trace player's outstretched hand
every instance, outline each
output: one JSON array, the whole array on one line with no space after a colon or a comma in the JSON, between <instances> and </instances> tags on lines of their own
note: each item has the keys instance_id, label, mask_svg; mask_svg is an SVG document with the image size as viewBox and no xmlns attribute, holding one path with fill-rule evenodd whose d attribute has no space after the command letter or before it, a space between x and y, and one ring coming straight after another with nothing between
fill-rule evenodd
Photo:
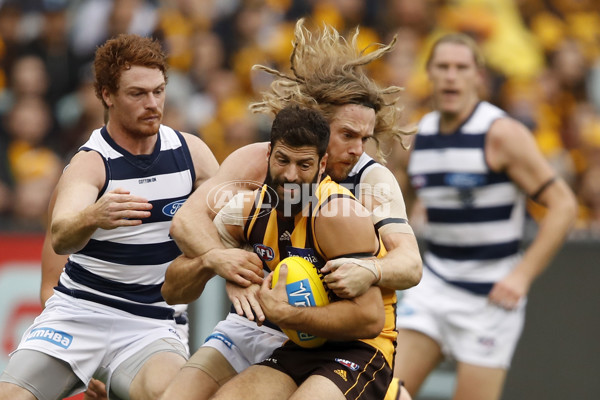
<instances>
[{"instance_id":1,"label":"player's outstretched hand","mask_svg":"<svg viewBox=\"0 0 600 400\"><path fill-rule=\"evenodd\" d=\"M246 318L252 321L255 320L259 326L264 322L265 316L258 300L257 294L261 286L257 284L252 284L247 287L242 287L227 280L225 287L227 294L235 309L237 314L241 316L246 316Z\"/></svg>"},{"instance_id":2,"label":"player's outstretched hand","mask_svg":"<svg viewBox=\"0 0 600 400\"><path fill-rule=\"evenodd\" d=\"M138 196L131 195L129 191L118 188L117 189L107 192L100 197L93 206L91 214L95 220L95 225L100 228L105 229L113 229L122 226L133 226L142 224L142 218L148 218L151 214L152 204L148 200Z\"/></svg>"}]
</instances>

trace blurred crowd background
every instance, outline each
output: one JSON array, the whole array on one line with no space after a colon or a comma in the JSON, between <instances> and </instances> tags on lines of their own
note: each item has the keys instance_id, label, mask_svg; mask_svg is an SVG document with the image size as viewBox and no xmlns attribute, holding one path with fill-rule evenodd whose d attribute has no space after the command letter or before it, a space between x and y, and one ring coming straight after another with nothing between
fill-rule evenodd
<instances>
[{"instance_id":1,"label":"blurred crowd background","mask_svg":"<svg viewBox=\"0 0 600 400\"><path fill-rule=\"evenodd\" d=\"M360 26L359 45L363 47L373 42L388 43L397 34L397 46L386 58L368 67L380 85L403 85L404 124L410 125L431 108L424 61L431 42L444 31L470 32L482 46L488 63L485 98L504 109L531 129L542 151L577 194L581 208L572 238L600 238L600 0L155 0L0 0L0 230L41 230L45 226L48 199L67 161L93 130L103 125L103 109L92 88L91 63L96 47L110 37L123 32L151 35L162 41L169 57L170 68L164 123L182 131L196 133L206 141L220 162L239 146L268 138L270 118L249 114L248 105L271 83L268 74L250 70L257 63L288 71L294 25L299 17L306 17L309 26L332 25L345 34ZM393 170L402 147L389 145L388 166ZM531 207L532 216L544 211Z\"/></svg>"}]
</instances>

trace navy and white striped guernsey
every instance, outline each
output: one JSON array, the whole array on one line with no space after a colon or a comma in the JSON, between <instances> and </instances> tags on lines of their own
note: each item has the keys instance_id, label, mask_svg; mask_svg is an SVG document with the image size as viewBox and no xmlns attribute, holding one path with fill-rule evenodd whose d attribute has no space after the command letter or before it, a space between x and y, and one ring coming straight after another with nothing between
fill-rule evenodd
<instances>
[{"instance_id":1,"label":"navy and white striped guernsey","mask_svg":"<svg viewBox=\"0 0 600 400\"><path fill-rule=\"evenodd\" d=\"M169 228L173 215L190 195L196 178L191 155L182 134L161 124L155 149L151 155L135 156L118 145L110 136L105 127L95 130L79 151L96 151L104 158L106 182L99 196L118 187L149 200L153 206L150 217L142 220L142 225L107 230L97 229L85 247L69 257L56 290L74 297L96 302L141 316L160 319L173 319L175 309L164 302L160 291L167 267L181 252L169 234Z\"/></svg>"},{"instance_id":2,"label":"navy and white striped guernsey","mask_svg":"<svg viewBox=\"0 0 600 400\"><path fill-rule=\"evenodd\" d=\"M425 115L420 122L408 169L412 184L426 208L428 223L426 232L427 248L423 263L435 274L449 282L478 294L488 294L493 284L507 274L514 266L520 257L519 253L525 216L525 196L505 173L496 173L490 170L486 160L484 151L487 132L494 121L506 115L502 110L486 102L480 102L466 121L452 134L439 134L440 113L436 111Z\"/></svg>"},{"instance_id":3,"label":"navy and white striped guernsey","mask_svg":"<svg viewBox=\"0 0 600 400\"><path fill-rule=\"evenodd\" d=\"M361 192L360 185L365 185L364 178L368 172L378 168L388 169L385 166L375 160L365 152L363 152L359 159L345 179L338 183L342 186L349 190L361 202ZM404 218L399 218L396 216L389 215L382 219L375 219L374 221L376 230L378 230L383 226L389 224L408 224L408 220ZM369 184L372 186L378 184Z\"/></svg>"}]
</instances>

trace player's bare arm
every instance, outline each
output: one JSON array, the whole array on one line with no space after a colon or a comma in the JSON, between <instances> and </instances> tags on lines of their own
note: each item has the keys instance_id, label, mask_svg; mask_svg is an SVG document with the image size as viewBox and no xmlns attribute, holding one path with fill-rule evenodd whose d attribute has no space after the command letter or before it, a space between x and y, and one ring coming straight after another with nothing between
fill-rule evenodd
<instances>
[{"instance_id":1,"label":"player's bare arm","mask_svg":"<svg viewBox=\"0 0 600 400\"><path fill-rule=\"evenodd\" d=\"M132 226L142 224L142 218L149 218L152 206L146 199L131 195L127 192L119 189L104 193L102 197L97 199L99 193L104 184L105 176L104 164L99 154L91 152L80 152L74 156L69 166L63 174L57 186L58 193L53 212L51 227L53 248L57 254L71 254L83 248L97 228L112 229L122 226Z\"/></svg>"},{"instance_id":2,"label":"player's bare arm","mask_svg":"<svg viewBox=\"0 0 600 400\"><path fill-rule=\"evenodd\" d=\"M50 223L47 223L41 258L41 273L40 298L42 306L44 306L47 300L52 296L54 292L53 288L57 285L61 273L69 255L59 255L55 253L52 247L52 241L51 236ZM57 196L56 189L53 192L49 202L48 211L48 221L51 221L52 213Z\"/></svg>"},{"instance_id":3,"label":"player's bare arm","mask_svg":"<svg viewBox=\"0 0 600 400\"><path fill-rule=\"evenodd\" d=\"M52 247L51 238L50 224L48 224L46 230L44 241L42 249L41 262L42 275L40 289L40 298L42 307L45 307L45 302L55 293L53 288L57 285L61 273L68 259L68 255L60 255L55 253ZM85 392L84 400L97 399L103 400L108 399L104 383L95 379L91 379ZM55 188L53 192L48 205L48 220L51 220L52 213L56 199L57 192Z\"/></svg>"},{"instance_id":4,"label":"player's bare arm","mask_svg":"<svg viewBox=\"0 0 600 400\"><path fill-rule=\"evenodd\" d=\"M573 194L564 181L557 176L538 149L531 133L520 123L510 118L503 118L495 122L489 132L486 147L486 157L491 168L496 171L505 170L511 179L529 196L536 196L535 200L547 208L547 213L540 223L538 232L534 240L527 250L518 266L506 277L495 285L489 296L492 301L506 308L515 308L520 299L527 294L534 279L543 272L556 252L558 251L576 216L577 205Z\"/></svg>"},{"instance_id":5,"label":"player's bare arm","mask_svg":"<svg viewBox=\"0 0 600 400\"><path fill-rule=\"evenodd\" d=\"M188 146L194 166L196 177L194 184L194 189L196 189L207 180L216 174L219 168L219 165L216 159L206 143L196 136L188 133L182 132Z\"/></svg>"},{"instance_id":6,"label":"player's bare arm","mask_svg":"<svg viewBox=\"0 0 600 400\"><path fill-rule=\"evenodd\" d=\"M167 269L165 279L161 292L166 301L171 304L177 304L188 303L198 298L202 292L208 280L217 274L204 263L205 256L190 258L183 255L172 262ZM227 221L223 222L222 213L233 213L232 205L228 203L222 210L221 214L216 216L213 224L224 250L222 254L228 256L231 263L239 259L241 263L248 258L249 252L238 248L243 241L243 229L237 230L238 225L226 225ZM244 292L245 287L238 284L226 285L227 288L235 285L239 292ZM239 196L252 196L252 192L239 193ZM234 305L239 304L230 297ZM250 271L242 270L242 273L250 273ZM239 210L241 218L242 210ZM262 263L260 272L262 275ZM253 200L248 197L250 202Z\"/></svg>"},{"instance_id":7,"label":"player's bare arm","mask_svg":"<svg viewBox=\"0 0 600 400\"><path fill-rule=\"evenodd\" d=\"M272 273L265 279L259 293L259 301L268 319L284 329L299 330L323 338L339 340L352 340L373 338L379 335L384 327L385 313L380 288L373 286L362 295L352 299L342 299L320 307L294 307L288 303L285 285L287 274L287 268L283 266L280 270L279 280L271 290Z\"/></svg>"},{"instance_id":8,"label":"player's bare arm","mask_svg":"<svg viewBox=\"0 0 600 400\"><path fill-rule=\"evenodd\" d=\"M350 260L344 259L330 260L325 267L324 272L328 273L327 282L337 295L344 298L354 297L363 293L373 284L397 290L406 289L415 285L420 281L422 273L422 263L417 242L411 227L408 223L406 209L400 188L393 174L386 168L375 168L364 177L360 197L360 201L371 214L373 224L379 228L379 233L388 252L386 256L377 261L381 270L381 277L376 283L372 276L367 275L365 268Z\"/></svg>"},{"instance_id":9,"label":"player's bare arm","mask_svg":"<svg viewBox=\"0 0 600 400\"><path fill-rule=\"evenodd\" d=\"M266 143L258 143L238 149L225 160L215 174L198 187L173 218L170 232L185 256L191 258L200 257L198 261L192 265L187 263L185 268L176 264L169 267L163 291L173 302L198 298L204 287L204 282L189 283L190 272L204 275L204 271L196 271L202 268L206 268L213 273L242 286L248 286L253 282L262 283L262 264L255 254L239 249L225 249L219 238L219 235L212 221L219 209L224 206L229 198L239 191L256 189L251 182L263 182L266 174ZM171 292L169 288L175 288L180 286L186 287L185 291L177 290L177 293Z\"/></svg>"},{"instance_id":10,"label":"player's bare arm","mask_svg":"<svg viewBox=\"0 0 600 400\"><path fill-rule=\"evenodd\" d=\"M361 295L351 299L342 299L321 307L300 308L288 305L284 284L286 276L282 270L277 285L270 291L270 283L272 274L265 280L259 293L259 301L267 318L285 329L301 330L325 338L334 338L338 340L352 340L376 337L383 329L385 317L383 302L379 288L373 285ZM315 223L315 239L328 259L350 254L374 254L378 248L378 241L369 214L366 209L353 199L344 198L330 200L320 211Z\"/></svg>"},{"instance_id":11,"label":"player's bare arm","mask_svg":"<svg viewBox=\"0 0 600 400\"><path fill-rule=\"evenodd\" d=\"M374 254L379 248L379 242L373 225L368 210L354 199L341 197L332 199L319 210L315 220L315 239L328 259L332 259L349 254Z\"/></svg>"},{"instance_id":12,"label":"player's bare arm","mask_svg":"<svg viewBox=\"0 0 600 400\"><path fill-rule=\"evenodd\" d=\"M213 221L219 233L221 240L225 247L230 248L239 248L240 252L246 241L243 234L243 229L246 219L251 211L252 205L256 195L256 191L251 192L247 191L238 193L226 206L222 208ZM252 321L256 319L259 327L266 318L261 308L257 297L257 293L260 289L260 285L254 283L248 286L244 287L232 282L227 281L225 286L226 292L237 314L245 317Z\"/></svg>"},{"instance_id":13,"label":"player's bare arm","mask_svg":"<svg viewBox=\"0 0 600 400\"><path fill-rule=\"evenodd\" d=\"M187 304L196 299L202 292L206 284L215 274L203 266L200 259L192 259L182 255L173 261L170 268L166 272L166 280L161 289L162 294L168 304ZM196 136L186 133L182 133L188 146L193 162L195 171L196 179L194 183L195 190L203 183L215 175L218 170L219 166L214 156L206 144ZM180 274L181 278L176 275Z\"/></svg>"},{"instance_id":14,"label":"player's bare arm","mask_svg":"<svg viewBox=\"0 0 600 400\"><path fill-rule=\"evenodd\" d=\"M175 215L172 222L170 233L184 253L189 257L200 256L213 249L224 249L212 221L216 214L227 202L233 195L242 190L253 190L258 187L251 183L262 183L266 175L267 167L267 143L257 143L245 146L235 151L225 159L214 176L209 179L194 192Z\"/></svg>"},{"instance_id":15,"label":"player's bare arm","mask_svg":"<svg viewBox=\"0 0 600 400\"><path fill-rule=\"evenodd\" d=\"M168 304L188 304L197 299L203 291L206 284L215 275L210 269L202 267L201 258L189 258L184 255L181 255L173 260L167 269L165 275L165 281L161 289L161 293L163 297Z\"/></svg>"}]
</instances>

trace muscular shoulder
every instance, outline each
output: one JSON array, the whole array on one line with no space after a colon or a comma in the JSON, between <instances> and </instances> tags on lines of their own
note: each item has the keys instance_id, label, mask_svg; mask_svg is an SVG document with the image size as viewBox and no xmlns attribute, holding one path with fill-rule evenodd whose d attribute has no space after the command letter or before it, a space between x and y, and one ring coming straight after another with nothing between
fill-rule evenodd
<instances>
[{"instance_id":1,"label":"muscular shoulder","mask_svg":"<svg viewBox=\"0 0 600 400\"><path fill-rule=\"evenodd\" d=\"M358 197L363 205L371 212L380 205L398 201L404 204L401 191L398 182L395 177L389 169L380 165L376 165L364 173L360 183L360 191Z\"/></svg>"},{"instance_id":2,"label":"muscular shoulder","mask_svg":"<svg viewBox=\"0 0 600 400\"><path fill-rule=\"evenodd\" d=\"M381 164L377 163L371 167L362 175L360 184L363 185L363 184L373 186L384 184L393 184L394 182L397 184L395 177L391 171L385 166Z\"/></svg>"},{"instance_id":3,"label":"muscular shoulder","mask_svg":"<svg viewBox=\"0 0 600 400\"><path fill-rule=\"evenodd\" d=\"M509 117L502 117L493 122L486 137L485 152L488 163L494 171L499 171L504 170L514 160L530 151L534 151L536 147L532 133L521 122Z\"/></svg>"},{"instance_id":4,"label":"muscular shoulder","mask_svg":"<svg viewBox=\"0 0 600 400\"><path fill-rule=\"evenodd\" d=\"M362 204L371 214L372 224L378 226L380 235L396 232L414 234L408 222L406 207L403 195L397 180L388 168L378 165L369 170L364 174L361 183L359 199Z\"/></svg>"},{"instance_id":5,"label":"muscular shoulder","mask_svg":"<svg viewBox=\"0 0 600 400\"><path fill-rule=\"evenodd\" d=\"M321 248L328 258L331 258L346 254L355 253L374 253L377 249L377 240L373 224L372 225L370 214L359 202L352 198L346 197L338 197L331 200L320 209L315 221L315 230L316 238Z\"/></svg>"},{"instance_id":6,"label":"muscular shoulder","mask_svg":"<svg viewBox=\"0 0 600 400\"><path fill-rule=\"evenodd\" d=\"M196 187L209 178L215 175L219 167L218 163L206 143L196 136L188 133L182 132L184 138L189 149L197 179L196 180Z\"/></svg>"},{"instance_id":7,"label":"muscular shoulder","mask_svg":"<svg viewBox=\"0 0 600 400\"><path fill-rule=\"evenodd\" d=\"M244 146L236 150L227 157L220 166L219 175L225 175L231 179L261 183L265 180L268 164L267 158L268 150L268 142L261 142Z\"/></svg>"},{"instance_id":8,"label":"muscular shoulder","mask_svg":"<svg viewBox=\"0 0 600 400\"><path fill-rule=\"evenodd\" d=\"M101 154L93 150L81 150L74 155L67 166L65 168L63 174L67 179L82 180L90 183L99 188L102 188L105 182L106 178L105 159Z\"/></svg>"}]
</instances>

